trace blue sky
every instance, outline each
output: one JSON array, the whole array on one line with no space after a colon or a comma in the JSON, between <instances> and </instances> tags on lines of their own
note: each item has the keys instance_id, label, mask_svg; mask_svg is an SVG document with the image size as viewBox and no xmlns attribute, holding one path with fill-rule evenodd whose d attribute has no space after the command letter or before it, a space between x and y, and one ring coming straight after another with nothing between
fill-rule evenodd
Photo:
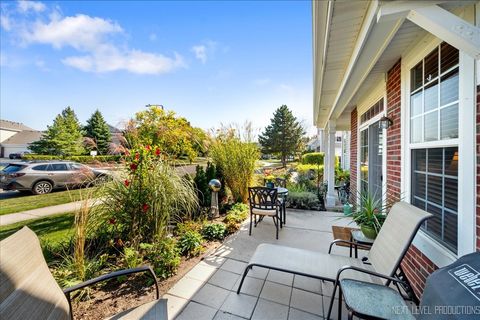
<instances>
[{"instance_id":1,"label":"blue sky","mask_svg":"<svg viewBox=\"0 0 480 320\"><path fill-rule=\"evenodd\" d=\"M109 123L118 126L148 104L161 104L191 121L192 125L207 129L224 124L252 121L254 127L260 128L268 124L274 110L282 104L287 104L298 118L303 120L311 131L312 115L311 1L193 2L63 1L34 2L30 1L1 1L0 88L0 118L20 122L37 129L44 129L65 106L72 106L83 123L96 108L100 109Z\"/></svg>"}]
</instances>

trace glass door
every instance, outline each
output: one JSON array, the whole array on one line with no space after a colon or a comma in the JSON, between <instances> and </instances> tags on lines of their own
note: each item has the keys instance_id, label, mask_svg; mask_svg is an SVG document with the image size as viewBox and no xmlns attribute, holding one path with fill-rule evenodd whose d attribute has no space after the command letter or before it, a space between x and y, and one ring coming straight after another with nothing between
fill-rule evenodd
<instances>
[{"instance_id":1,"label":"glass door","mask_svg":"<svg viewBox=\"0 0 480 320\"><path fill-rule=\"evenodd\" d=\"M361 192L369 192L375 199L382 200L383 170L383 131L380 127L378 121L363 129L360 133L360 188Z\"/></svg>"}]
</instances>

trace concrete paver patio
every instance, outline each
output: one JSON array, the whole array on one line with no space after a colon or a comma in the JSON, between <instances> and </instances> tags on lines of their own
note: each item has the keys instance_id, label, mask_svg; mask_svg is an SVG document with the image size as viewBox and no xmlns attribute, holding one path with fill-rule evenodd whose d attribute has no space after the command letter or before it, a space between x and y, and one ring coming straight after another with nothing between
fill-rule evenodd
<instances>
[{"instance_id":1,"label":"concrete paver patio","mask_svg":"<svg viewBox=\"0 0 480 320\"><path fill-rule=\"evenodd\" d=\"M194 320L203 319L207 320L232 319L288 319L292 320L309 319L322 319L326 316L333 288L332 284L314 279L262 268L252 268L245 281L240 295L235 294L243 271L252 254L260 243L274 243L328 253L328 247L333 238L331 225L348 225L350 219L346 218L340 213L294 210L287 210L287 225L280 231L279 240L275 240L275 228L271 219L266 219L253 229L252 236L248 236L248 222L243 224L240 231L226 240L224 244L189 271L164 297L168 299L169 319ZM349 248L336 246L333 250L335 254L349 255ZM336 309L331 317L336 318ZM341 317L346 319L346 310Z\"/></svg>"}]
</instances>

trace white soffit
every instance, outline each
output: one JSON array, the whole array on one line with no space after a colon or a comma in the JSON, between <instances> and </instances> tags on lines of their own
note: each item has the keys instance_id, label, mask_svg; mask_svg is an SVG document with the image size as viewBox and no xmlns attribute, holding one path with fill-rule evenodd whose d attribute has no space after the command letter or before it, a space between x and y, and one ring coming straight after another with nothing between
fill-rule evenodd
<instances>
[{"instance_id":1,"label":"white soffit","mask_svg":"<svg viewBox=\"0 0 480 320\"><path fill-rule=\"evenodd\" d=\"M364 19L369 3L368 1L336 2L333 2L331 20L326 49L326 58L324 63L322 87L320 91L316 82L314 91L318 91L319 98L314 107L317 112L313 113L317 116L315 120L319 118L323 118L327 116L333 103L344 75L354 49L357 37ZM324 31L316 29L317 33ZM314 3L314 6L319 4Z\"/></svg>"}]
</instances>

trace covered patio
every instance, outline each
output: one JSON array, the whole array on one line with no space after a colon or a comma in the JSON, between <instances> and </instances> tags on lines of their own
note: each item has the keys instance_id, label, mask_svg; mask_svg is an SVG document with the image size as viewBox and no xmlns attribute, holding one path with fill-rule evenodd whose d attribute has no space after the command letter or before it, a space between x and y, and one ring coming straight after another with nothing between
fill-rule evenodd
<instances>
[{"instance_id":1,"label":"covered patio","mask_svg":"<svg viewBox=\"0 0 480 320\"><path fill-rule=\"evenodd\" d=\"M280 231L279 240L275 240L273 223L269 218L261 222L248 236L248 220L242 226L239 232L227 239L221 247L208 255L182 278L164 297L168 299L169 319L216 319L324 319L327 314L333 288L331 283L277 271L254 267L247 276L240 295L236 293L244 268L258 245L262 243L272 243L326 253L333 238L332 225L354 227L349 218L345 218L342 213L298 210L288 209L288 224ZM332 253L349 256L349 247L335 246ZM332 318L336 319L336 308L334 308ZM359 258L365 253L360 250ZM346 319L346 311L341 314Z\"/></svg>"}]
</instances>

